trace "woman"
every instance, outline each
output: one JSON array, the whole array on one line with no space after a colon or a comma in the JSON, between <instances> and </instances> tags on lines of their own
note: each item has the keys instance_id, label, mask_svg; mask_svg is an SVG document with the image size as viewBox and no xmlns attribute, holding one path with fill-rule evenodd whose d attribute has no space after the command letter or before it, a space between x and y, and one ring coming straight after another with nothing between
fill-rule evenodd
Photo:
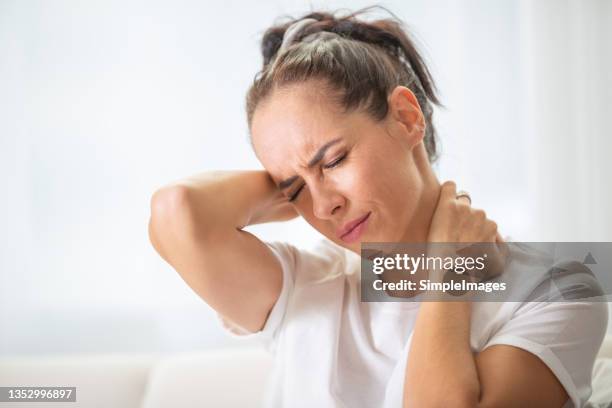
<instances>
[{"instance_id":1,"label":"woman","mask_svg":"<svg viewBox=\"0 0 612 408\"><path fill-rule=\"evenodd\" d=\"M591 368L605 331L608 311L604 303L525 303L415 302L393 303L359 301L359 257L361 242L503 242L495 224L483 210L472 208L467 194L457 194L454 182L440 184L430 165L436 158L436 135L432 120L433 105L438 103L429 71L397 18L368 22L357 19L365 9L344 17L318 12L267 30L262 41L263 67L247 94L247 114L252 146L265 171L219 172L196 175L158 190L153 196L150 238L157 251L218 314L224 326L238 337L260 338L275 355L277 360L269 395L269 405L288 407L338 407L532 406L543 407L582 406L589 397ZM291 219L299 215L325 237L314 251L305 251L283 242L263 242L242 228L254 224Z\"/></svg>"}]
</instances>

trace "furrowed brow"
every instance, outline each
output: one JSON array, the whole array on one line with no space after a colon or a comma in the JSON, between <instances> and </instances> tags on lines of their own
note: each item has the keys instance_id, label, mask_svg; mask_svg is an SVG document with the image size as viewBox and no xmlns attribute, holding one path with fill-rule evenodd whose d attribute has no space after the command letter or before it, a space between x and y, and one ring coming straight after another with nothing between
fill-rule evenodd
<instances>
[{"instance_id":1,"label":"furrowed brow","mask_svg":"<svg viewBox=\"0 0 612 408\"><path fill-rule=\"evenodd\" d=\"M325 154L328 149L333 145L341 141L343 139L339 137L328 142L323 145L316 153L308 163L308 167L310 168L314 166L321 161ZM289 187L299 176L295 175L284 180L279 183L279 189L283 190Z\"/></svg>"}]
</instances>

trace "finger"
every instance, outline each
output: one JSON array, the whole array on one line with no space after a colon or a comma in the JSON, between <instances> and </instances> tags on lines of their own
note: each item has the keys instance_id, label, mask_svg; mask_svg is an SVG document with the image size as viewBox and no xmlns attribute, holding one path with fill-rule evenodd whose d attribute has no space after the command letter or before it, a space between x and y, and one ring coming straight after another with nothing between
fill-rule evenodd
<instances>
[{"instance_id":1,"label":"finger","mask_svg":"<svg viewBox=\"0 0 612 408\"><path fill-rule=\"evenodd\" d=\"M441 185L440 200L441 202L445 202L453 200L457 199L456 198L456 185L454 181L448 180L450 181L446 181Z\"/></svg>"}]
</instances>

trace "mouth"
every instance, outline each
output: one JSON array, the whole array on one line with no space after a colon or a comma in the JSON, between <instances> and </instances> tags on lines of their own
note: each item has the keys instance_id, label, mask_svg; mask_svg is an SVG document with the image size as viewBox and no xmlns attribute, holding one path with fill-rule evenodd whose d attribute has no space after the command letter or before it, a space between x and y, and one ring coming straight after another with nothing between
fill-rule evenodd
<instances>
[{"instance_id":1,"label":"mouth","mask_svg":"<svg viewBox=\"0 0 612 408\"><path fill-rule=\"evenodd\" d=\"M371 212L368 212L367 214L361 217L346 224L343 229L338 235L343 242L350 243L357 241L363 234L366 228Z\"/></svg>"}]
</instances>

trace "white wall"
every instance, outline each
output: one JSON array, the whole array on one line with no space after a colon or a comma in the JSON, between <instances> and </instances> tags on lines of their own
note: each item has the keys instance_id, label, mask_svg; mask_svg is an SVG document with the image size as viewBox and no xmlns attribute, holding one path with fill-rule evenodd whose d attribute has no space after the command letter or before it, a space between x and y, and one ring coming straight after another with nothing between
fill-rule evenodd
<instances>
[{"instance_id":1,"label":"white wall","mask_svg":"<svg viewBox=\"0 0 612 408\"><path fill-rule=\"evenodd\" d=\"M258 41L263 30L282 14L298 14L322 4L329 9L366 6L370 2L312 2L90 1L0 1L0 181L3 191L0 208L0 354L109 350L173 351L228 344L209 309L155 253L146 238L150 196L156 187L183 176L210 169L261 168L247 142L243 97L260 63ZM443 150L439 171L441 179L456 179L502 228L502 232L518 240L612 240L610 165L606 160L611 148L611 49L603 38L610 38L610 2L544 1L409 1L381 2L412 26L431 65L447 109L436 112ZM309 246L319 235L300 220L288 223L251 228L263 238L288 239L300 246Z\"/></svg>"}]
</instances>

